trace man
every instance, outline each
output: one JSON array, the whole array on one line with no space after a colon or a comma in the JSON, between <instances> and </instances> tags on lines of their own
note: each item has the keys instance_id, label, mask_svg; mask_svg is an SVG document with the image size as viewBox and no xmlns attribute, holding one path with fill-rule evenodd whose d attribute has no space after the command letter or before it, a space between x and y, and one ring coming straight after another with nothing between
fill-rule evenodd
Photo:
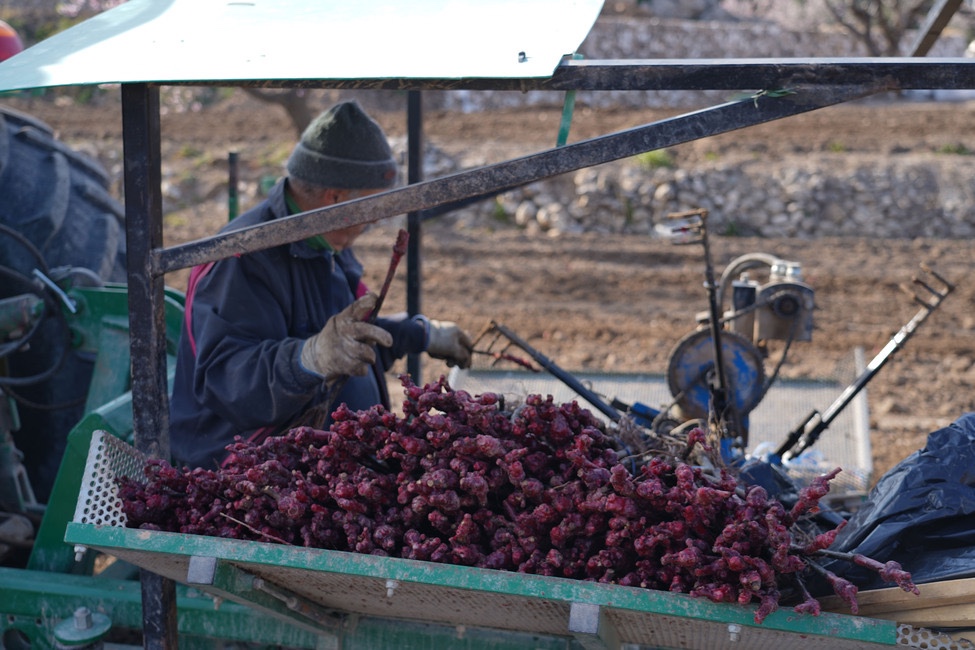
<instances>
[{"instance_id":1,"label":"man","mask_svg":"<svg viewBox=\"0 0 975 650\"><path fill-rule=\"evenodd\" d=\"M405 354L422 352L465 368L471 363L471 338L454 323L424 318L377 318L374 325L366 320L376 306L376 297L362 285L362 267L350 247L366 226L360 225L325 233L307 240L231 258L194 268L188 283L185 320L179 348L171 406L171 449L176 463L193 467L215 467L226 455L225 447L237 436L253 440L282 431L315 404L328 402L357 410L388 403L384 371ZM397 168L382 128L354 102L344 102L326 111L307 128L287 162L288 175L272 189L267 199L226 226L225 232L384 191L395 184Z\"/></svg>"}]
</instances>

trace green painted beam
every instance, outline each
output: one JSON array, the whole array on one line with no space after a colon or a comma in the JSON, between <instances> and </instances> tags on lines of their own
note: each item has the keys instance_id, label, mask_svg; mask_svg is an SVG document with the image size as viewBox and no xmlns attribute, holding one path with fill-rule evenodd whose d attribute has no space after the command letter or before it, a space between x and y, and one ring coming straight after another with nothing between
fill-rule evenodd
<instances>
[{"instance_id":1,"label":"green painted beam","mask_svg":"<svg viewBox=\"0 0 975 650\"><path fill-rule=\"evenodd\" d=\"M896 645L896 622L828 613L817 616L797 614L787 607L775 612L758 625L753 620L755 608L713 602L688 595L565 579L316 549L188 535L70 523L67 532L68 541L122 554L135 564L165 560L168 565L195 555L214 557L269 575L282 569L297 570L311 580L317 572L341 574L343 578L364 577L410 584L466 590L560 604L583 603L606 608L607 612L644 614L735 626L752 634L778 631L808 637L827 638L837 642L870 643L880 645ZM184 574L169 576L178 581L186 580Z\"/></svg>"},{"instance_id":2,"label":"green painted beam","mask_svg":"<svg viewBox=\"0 0 975 650\"><path fill-rule=\"evenodd\" d=\"M339 613L326 610L283 587L266 585L264 580L228 562L211 557L195 556L190 558L185 582L222 597L236 596L246 601L256 609L291 622L310 631L321 631L340 632L347 617Z\"/></svg>"},{"instance_id":3,"label":"green painted beam","mask_svg":"<svg viewBox=\"0 0 975 650\"><path fill-rule=\"evenodd\" d=\"M7 642L6 648L29 647L33 650L58 650L54 640L54 629L82 606L110 617L114 630L139 630L142 626L141 591L139 581L113 580L83 576L65 576L47 572L0 568L0 638ZM210 642L239 642L316 650L329 650L338 646L338 637L316 634L280 622L249 607L213 598L197 589L178 587L177 614L181 647L206 648ZM466 628L370 618L351 620L341 635L341 650L374 650L381 648L409 650L450 648L456 650L575 650L580 647L565 639L474 628Z\"/></svg>"},{"instance_id":4,"label":"green painted beam","mask_svg":"<svg viewBox=\"0 0 975 650\"><path fill-rule=\"evenodd\" d=\"M0 635L0 639L18 635L30 641L31 650L53 650L53 629L62 621L71 617L76 609L82 606L111 618L113 629L139 630L143 627L140 583L136 580L116 580L0 567ZM321 636L280 622L237 603L219 601L199 590L181 587L177 596L177 617L180 636L228 641L236 641L314 649L322 646Z\"/></svg>"}]
</instances>

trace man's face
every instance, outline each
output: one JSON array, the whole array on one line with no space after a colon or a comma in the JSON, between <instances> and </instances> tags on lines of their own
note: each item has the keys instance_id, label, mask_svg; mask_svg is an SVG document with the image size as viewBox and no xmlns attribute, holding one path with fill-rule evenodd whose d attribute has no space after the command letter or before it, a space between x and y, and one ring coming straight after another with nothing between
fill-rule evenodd
<instances>
[{"instance_id":1,"label":"man's face","mask_svg":"<svg viewBox=\"0 0 975 650\"><path fill-rule=\"evenodd\" d=\"M369 224L362 224L325 233L322 236L334 250L338 252L350 247L359 236L367 229ZM377 194L385 190L380 189L364 190L343 190L333 189L325 191L325 202L322 207Z\"/></svg>"}]
</instances>

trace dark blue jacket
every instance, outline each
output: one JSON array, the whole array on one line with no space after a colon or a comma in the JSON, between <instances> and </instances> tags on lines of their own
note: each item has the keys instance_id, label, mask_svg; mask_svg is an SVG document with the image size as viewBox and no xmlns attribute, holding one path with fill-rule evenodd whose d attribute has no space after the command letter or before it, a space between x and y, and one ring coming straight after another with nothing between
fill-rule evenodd
<instances>
[{"instance_id":1,"label":"dark blue jacket","mask_svg":"<svg viewBox=\"0 0 975 650\"><path fill-rule=\"evenodd\" d=\"M229 258L193 270L187 292L186 316L179 347L170 410L170 435L172 455L176 464L214 468L226 455L225 448L238 435L246 439L279 431L324 397L321 377L303 368L299 358L304 340L320 331L330 317L348 307L362 292L362 266L350 249L336 254L312 248L304 241ZM423 319L378 319L375 323L393 334L393 348L379 348L377 367L364 377L350 377L334 404L345 403L357 410L388 402L384 371L405 354L424 351L428 340ZM283 181L278 183L264 202L227 224L223 232L263 223L288 215Z\"/></svg>"}]
</instances>

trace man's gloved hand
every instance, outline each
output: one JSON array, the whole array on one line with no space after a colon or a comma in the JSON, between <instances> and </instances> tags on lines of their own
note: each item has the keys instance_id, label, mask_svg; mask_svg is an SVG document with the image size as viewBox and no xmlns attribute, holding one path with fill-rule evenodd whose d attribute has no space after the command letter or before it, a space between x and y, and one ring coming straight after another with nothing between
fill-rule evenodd
<instances>
[{"instance_id":1,"label":"man's gloved hand","mask_svg":"<svg viewBox=\"0 0 975 650\"><path fill-rule=\"evenodd\" d=\"M304 368L323 376L328 384L344 376L364 376L376 359L374 345L389 347L393 342L391 334L378 326L364 321L374 310L377 302L377 295L368 292L341 312L331 317L320 332L304 341L301 352L301 362Z\"/></svg>"},{"instance_id":2,"label":"man's gloved hand","mask_svg":"<svg viewBox=\"0 0 975 650\"><path fill-rule=\"evenodd\" d=\"M458 366L462 368L468 368L471 363L473 344L468 334L461 329L456 323L447 321L429 320L429 343L426 351L432 357L446 361L448 366Z\"/></svg>"}]
</instances>

